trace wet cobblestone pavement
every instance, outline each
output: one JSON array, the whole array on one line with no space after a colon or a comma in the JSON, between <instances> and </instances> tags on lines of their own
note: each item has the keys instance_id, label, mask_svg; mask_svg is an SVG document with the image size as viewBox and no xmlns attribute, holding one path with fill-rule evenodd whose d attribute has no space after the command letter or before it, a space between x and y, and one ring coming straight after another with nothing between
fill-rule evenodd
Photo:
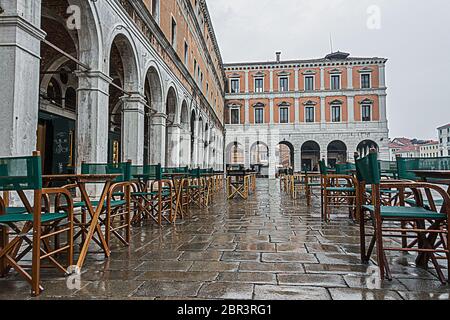
<instances>
[{"instance_id":1,"label":"wet cobblestone pavement","mask_svg":"<svg viewBox=\"0 0 450 320\"><path fill-rule=\"evenodd\" d=\"M442 285L432 272L414 267L414 255L395 253L389 255L394 280L382 282L373 273L377 271L376 264L362 265L359 258L359 228L343 216L334 218L328 225L320 220L320 200L315 198L312 207L308 208L304 199L294 201L279 191L279 183L275 181L259 180L256 192L247 201L239 200L227 201L223 195L216 195L212 207L202 210L192 209L189 217L173 227L167 225L161 228L151 223L145 226L133 229L132 245L128 248L113 247L111 258L105 262L103 254L89 254L82 275L79 289L71 290L67 288L66 278L52 271L44 271L42 277L45 291L38 299L250 299L316 300L343 299L449 299L450 287ZM13 274L4 279L0 279L0 299L29 299L29 285Z\"/></svg>"}]
</instances>

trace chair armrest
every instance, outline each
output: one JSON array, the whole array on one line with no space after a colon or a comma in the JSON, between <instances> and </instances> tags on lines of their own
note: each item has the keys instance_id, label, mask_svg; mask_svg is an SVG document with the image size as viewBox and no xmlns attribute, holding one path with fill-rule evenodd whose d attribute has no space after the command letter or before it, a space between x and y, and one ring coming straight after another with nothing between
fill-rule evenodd
<instances>
[{"instance_id":1,"label":"chair armrest","mask_svg":"<svg viewBox=\"0 0 450 320\"><path fill-rule=\"evenodd\" d=\"M55 200L55 210L62 209L64 211L65 207L59 205L60 197L64 196L66 200L66 208L68 208L69 212L73 212L73 199L71 194L68 189L64 188L43 188L42 191L42 195L47 195L45 196L52 195L56 195Z\"/></svg>"}]
</instances>

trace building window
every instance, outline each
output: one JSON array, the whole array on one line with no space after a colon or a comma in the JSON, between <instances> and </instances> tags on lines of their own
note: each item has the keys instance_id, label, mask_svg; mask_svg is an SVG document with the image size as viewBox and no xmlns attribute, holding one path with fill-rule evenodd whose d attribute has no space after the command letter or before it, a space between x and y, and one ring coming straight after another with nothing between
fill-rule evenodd
<instances>
[{"instance_id":1,"label":"building window","mask_svg":"<svg viewBox=\"0 0 450 320\"><path fill-rule=\"evenodd\" d=\"M370 74L362 74L361 77L361 88L364 89L370 89L371 87L371 79Z\"/></svg>"},{"instance_id":2,"label":"building window","mask_svg":"<svg viewBox=\"0 0 450 320\"><path fill-rule=\"evenodd\" d=\"M262 93L264 90L264 79L260 78L256 79L255 80L255 92L260 93Z\"/></svg>"},{"instance_id":3,"label":"building window","mask_svg":"<svg viewBox=\"0 0 450 320\"><path fill-rule=\"evenodd\" d=\"M314 89L314 76L306 76L305 79L305 91L313 91Z\"/></svg>"},{"instance_id":4,"label":"building window","mask_svg":"<svg viewBox=\"0 0 450 320\"><path fill-rule=\"evenodd\" d=\"M177 38L177 24L174 18L172 18L171 38L173 48L176 49L176 45L177 41L176 36Z\"/></svg>"},{"instance_id":5,"label":"building window","mask_svg":"<svg viewBox=\"0 0 450 320\"><path fill-rule=\"evenodd\" d=\"M264 122L264 109L262 108L255 108L255 124L263 124Z\"/></svg>"},{"instance_id":6,"label":"building window","mask_svg":"<svg viewBox=\"0 0 450 320\"><path fill-rule=\"evenodd\" d=\"M309 106L305 108L305 122L310 123L314 123L315 121L315 108L311 106Z\"/></svg>"},{"instance_id":7,"label":"building window","mask_svg":"<svg viewBox=\"0 0 450 320\"><path fill-rule=\"evenodd\" d=\"M239 79L231 79L231 86L230 84L231 89L230 93L239 93L240 91L240 83Z\"/></svg>"},{"instance_id":8,"label":"building window","mask_svg":"<svg viewBox=\"0 0 450 320\"><path fill-rule=\"evenodd\" d=\"M280 122L281 124L285 124L289 123L289 108L285 107L283 107L279 109L280 117Z\"/></svg>"},{"instance_id":9,"label":"building window","mask_svg":"<svg viewBox=\"0 0 450 320\"><path fill-rule=\"evenodd\" d=\"M188 65L189 59L189 47L186 41L184 44L184 57L185 65Z\"/></svg>"},{"instance_id":10,"label":"building window","mask_svg":"<svg viewBox=\"0 0 450 320\"><path fill-rule=\"evenodd\" d=\"M337 105L333 105L332 107L331 105L332 118L332 122L341 122L341 106Z\"/></svg>"},{"instance_id":11,"label":"building window","mask_svg":"<svg viewBox=\"0 0 450 320\"><path fill-rule=\"evenodd\" d=\"M367 122L371 121L371 106L369 105L362 105L362 121Z\"/></svg>"},{"instance_id":12,"label":"building window","mask_svg":"<svg viewBox=\"0 0 450 320\"><path fill-rule=\"evenodd\" d=\"M289 82L287 77L283 77L279 79L279 86L280 90L278 91L282 92L286 92L289 91Z\"/></svg>"},{"instance_id":13,"label":"building window","mask_svg":"<svg viewBox=\"0 0 450 320\"><path fill-rule=\"evenodd\" d=\"M341 86L340 75L332 75L331 78L331 90L340 90Z\"/></svg>"},{"instance_id":14,"label":"building window","mask_svg":"<svg viewBox=\"0 0 450 320\"><path fill-rule=\"evenodd\" d=\"M234 108L235 109L231 109L230 111L231 117L230 115L231 120L231 124L240 124L240 109Z\"/></svg>"}]
</instances>

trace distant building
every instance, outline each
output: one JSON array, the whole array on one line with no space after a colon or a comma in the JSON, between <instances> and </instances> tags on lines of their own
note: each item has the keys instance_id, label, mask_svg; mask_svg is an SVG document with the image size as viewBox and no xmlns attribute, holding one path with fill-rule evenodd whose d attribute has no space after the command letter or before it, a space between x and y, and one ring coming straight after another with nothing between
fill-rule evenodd
<instances>
[{"instance_id":1,"label":"distant building","mask_svg":"<svg viewBox=\"0 0 450 320\"><path fill-rule=\"evenodd\" d=\"M439 143L438 141L434 141L427 144L420 146L420 157L424 158L428 158L439 157L440 153L439 152Z\"/></svg>"},{"instance_id":2,"label":"distant building","mask_svg":"<svg viewBox=\"0 0 450 320\"><path fill-rule=\"evenodd\" d=\"M435 157L439 156L439 142L435 141L403 138L395 138L390 142L389 147L390 160L395 161L397 157L409 158L418 157Z\"/></svg>"},{"instance_id":3,"label":"distant building","mask_svg":"<svg viewBox=\"0 0 450 320\"><path fill-rule=\"evenodd\" d=\"M439 146L439 155L443 157L444 156L449 156L450 154L450 123L446 125L438 128Z\"/></svg>"}]
</instances>

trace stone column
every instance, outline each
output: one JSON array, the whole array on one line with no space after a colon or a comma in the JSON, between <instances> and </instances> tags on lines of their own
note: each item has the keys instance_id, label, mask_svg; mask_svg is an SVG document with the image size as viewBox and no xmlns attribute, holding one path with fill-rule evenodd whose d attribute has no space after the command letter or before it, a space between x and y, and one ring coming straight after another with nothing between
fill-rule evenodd
<instances>
[{"instance_id":1,"label":"stone column","mask_svg":"<svg viewBox=\"0 0 450 320\"><path fill-rule=\"evenodd\" d=\"M348 109L348 122L350 123L354 123L355 121L354 111L355 103L354 103L355 101L353 96L349 96L347 101Z\"/></svg>"},{"instance_id":2,"label":"stone column","mask_svg":"<svg viewBox=\"0 0 450 320\"><path fill-rule=\"evenodd\" d=\"M249 72L247 69L245 72L245 93L249 93Z\"/></svg>"},{"instance_id":3,"label":"stone column","mask_svg":"<svg viewBox=\"0 0 450 320\"><path fill-rule=\"evenodd\" d=\"M326 102L324 97L321 97L320 100L321 119L321 123L324 124L326 123Z\"/></svg>"},{"instance_id":4,"label":"stone column","mask_svg":"<svg viewBox=\"0 0 450 320\"><path fill-rule=\"evenodd\" d=\"M353 89L353 67L348 67L347 70L348 89Z\"/></svg>"},{"instance_id":5,"label":"stone column","mask_svg":"<svg viewBox=\"0 0 450 320\"><path fill-rule=\"evenodd\" d=\"M197 142L198 148L198 156L197 167L203 168L204 164L204 142L203 138L198 138Z\"/></svg>"},{"instance_id":6,"label":"stone column","mask_svg":"<svg viewBox=\"0 0 450 320\"><path fill-rule=\"evenodd\" d=\"M36 148L36 135L38 120L39 90L40 50L40 41L45 38L45 34L40 28L41 10L41 0L7 0L0 3L4 11L0 16L0 68L1 72L0 83L0 155L5 156L31 155Z\"/></svg>"},{"instance_id":7,"label":"stone column","mask_svg":"<svg viewBox=\"0 0 450 320\"><path fill-rule=\"evenodd\" d=\"M274 75L273 70L270 70L270 92L274 92Z\"/></svg>"},{"instance_id":8,"label":"stone column","mask_svg":"<svg viewBox=\"0 0 450 320\"><path fill-rule=\"evenodd\" d=\"M321 67L320 70L320 90L325 90L325 71L323 67Z\"/></svg>"},{"instance_id":9,"label":"stone column","mask_svg":"<svg viewBox=\"0 0 450 320\"><path fill-rule=\"evenodd\" d=\"M190 157L191 153L190 146L191 146L190 139L190 133L188 130L184 130L181 134L180 143L181 149L179 154L180 158L180 166L189 166L190 164Z\"/></svg>"},{"instance_id":10,"label":"stone column","mask_svg":"<svg viewBox=\"0 0 450 320\"><path fill-rule=\"evenodd\" d=\"M270 118L269 123L272 124L274 123L274 100L272 99L270 99L270 107L269 105L270 109L269 110L270 114Z\"/></svg>"},{"instance_id":11,"label":"stone column","mask_svg":"<svg viewBox=\"0 0 450 320\"><path fill-rule=\"evenodd\" d=\"M245 99L244 113L245 115L245 124L249 124L250 122L250 115L249 117L250 109L249 100L247 99Z\"/></svg>"},{"instance_id":12,"label":"stone column","mask_svg":"<svg viewBox=\"0 0 450 320\"><path fill-rule=\"evenodd\" d=\"M164 166L165 164L165 158L166 136L166 126L167 114L158 113L151 116L151 122L150 145L150 164L155 165L160 164Z\"/></svg>"},{"instance_id":13,"label":"stone column","mask_svg":"<svg viewBox=\"0 0 450 320\"><path fill-rule=\"evenodd\" d=\"M298 172L302 170L301 163L301 145L299 148L295 148L294 151L294 169L297 173Z\"/></svg>"},{"instance_id":14,"label":"stone column","mask_svg":"<svg viewBox=\"0 0 450 320\"><path fill-rule=\"evenodd\" d=\"M384 64L379 66L379 87L381 88L385 88L386 86L385 66Z\"/></svg>"},{"instance_id":15,"label":"stone column","mask_svg":"<svg viewBox=\"0 0 450 320\"><path fill-rule=\"evenodd\" d=\"M300 103L299 98L295 98L295 106L294 104L295 112L295 124L299 124L300 122Z\"/></svg>"},{"instance_id":16,"label":"stone column","mask_svg":"<svg viewBox=\"0 0 450 320\"><path fill-rule=\"evenodd\" d=\"M271 134L268 138L269 158L269 166L268 171L269 179L275 179L276 177L276 173L277 159L275 150L278 143Z\"/></svg>"},{"instance_id":17,"label":"stone column","mask_svg":"<svg viewBox=\"0 0 450 320\"><path fill-rule=\"evenodd\" d=\"M77 75L79 80L78 95L77 130L77 165L79 166L82 161L93 163L106 163L108 160L108 139L109 117L109 86L112 79L103 73L98 71L91 72L78 72Z\"/></svg>"},{"instance_id":18,"label":"stone column","mask_svg":"<svg viewBox=\"0 0 450 320\"><path fill-rule=\"evenodd\" d=\"M134 94L131 96L126 96L121 99L123 104L122 131L122 159L125 161L132 160L133 165L143 165L144 156L143 152L144 140L144 123L145 107L146 101L144 97L139 94Z\"/></svg>"},{"instance_id":19,"label":"stone column","mask_svg":"<svg viewBox=\"0 0 450 320\"><path fill-rule=\"evenodd\" d=\"M166 151L166 167L178 167L180 162L180 137L181 129L179 125L171 125L166 128L167 132L167 138L168 140L166 144L168 149Z\"/></svg>"},{"instance_id":20,"label":"stone column","mask_svg":"<svg viewBox=\"0 0 450 320\"><path fill-rule=\"evenodd\" d=\"M380 117L380 121L384 123L385 122L387 122L387 113L386 100L386 96L385 94L379 96L379 105Z\"/></svg>"},{"instance_id":21,"label":"stone column","mask_svg":"<svg viewBox=\"0 0 450 320\"><path fill-rule=\"evenodd\" d=\"M244 164L245 168L249 169L251 164L251 160L250 147L251 149L249 138L245 138L245 142L243 148L244 146Z\"/></svg>"}]
</instances>

